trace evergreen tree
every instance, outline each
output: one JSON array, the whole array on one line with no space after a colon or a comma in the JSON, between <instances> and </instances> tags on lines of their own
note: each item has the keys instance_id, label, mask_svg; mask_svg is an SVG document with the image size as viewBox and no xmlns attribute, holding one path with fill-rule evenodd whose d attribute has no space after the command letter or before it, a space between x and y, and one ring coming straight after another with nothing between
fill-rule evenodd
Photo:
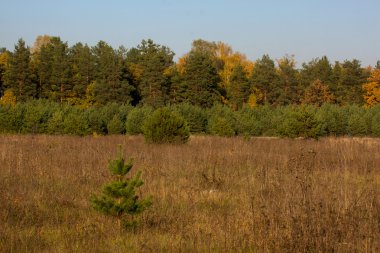
<instances>
[{"instance_id":1,"label":"evergreen tree","mask_svg":"<svg viewBox=\"0 0 380 253\"><path fill-rule=\"evenodd\" d=\"M50 98L57 101L61 103L65 101L69 98L73 96L72 91L72 83L68 81L70 77L70 68L68 54L68 47L67 43L62 42L59 37L53 37L48 47L51 47L52 53L52 65L50 81L50 85L51 89Z\"/></svg>"},{"instance_id":2,"label":"evergreen tree","mask_svg":"<svg viewBox=\"0 0 380 253\"><path fill-rule=\"evenodd\" d=\"M257 60L254 67L252 75L250 78L250 84L255 88L261 93L261 100L256 102L263 104L267 103L271 104L275 104L282 91L279 85L279 77L276 71L275 64L273 60L267 55L264 55L261 59Z\"/></svg>"},{"instance_id":3,"label":"evergreen tree","mask_svg":"<svg viewBox=\"0 0 380 253\"><path fill-rule=\"evenodd\" d=\"M95 60L90 48L88 46L81 43L77 43L69 49L69 54L71 73L72 74L70 82L72 83L72 101L73 104L83 104L86 97L86 91L88 86L94 81L95 77Z\"/></svg>"},{"instance_id":4,"label":"evergreen tree","mask_svg":"<svg viewBox=\"0 0 380 253\"><path fill-rule=\"evenodd\" d=\"M143 40L137 48L139 52L139 56L138 63L141 69L140 81L138 88L143 104L154 107L159 107L165 105L169 101L170 81L165 72L173 65L173 59L174 53L169 48L155 44L152 40Z\"/></svg>"},{"instance_id":5,"label":"evergreen tree","mask_svg":"<svg viewBox=\"0 0 380 253\"><path fill-rule=\"evenodd\" d=\"M341 66L341 74L338 86L337 97L338 95L338 101L342 104L354 104L361 105L364 103L362 89L362 85L367 81L365 80L369 77L369 73L364 70L361 66L360 62L355 59L351 61L345 61Z\"/></svg>"},{"instance_id":6,"label":"evergreen tree","mask_svg":"<svg viewBox=\"0 0 380 253\"><path fill-rule=\"evenodd\" d=\"M96 82L94 86L95 102L99 104L105 104L109 102L126 103L130 103L132 99L131 94L133 90L133 86L129 84L128 80L123 77L123 62L125 59L125 50L122 48L118 50L114 50L113 48L103 41L100 41L96 46L91 49L95 57Z\"/></svg>"},{"instance_id":7,"label":"evergreen tree","mask_svg":"<svg viewBox=\"0 0 380 253\"><path fill-rule=\"evenodd\" d=\"M36 66L38 78L38 96L41 98L45 98L62 103L66 101L73 96L72 91L72 83L70 80L71 73L70 68L67 42L63 42L59 37L49 37L51 38L38 49L33 56L34 63Z\"/></svg>"},{"instance_id":8,"label":"evergreen tree","mask_svg":"<svg viewBox=\"0 0 380 253\"><path fill-rule=\"evenodd\" d=\"M308 87L312 82L314 82L315 80L319 80L323 83L329 86L333 84L333 70L331 65L327 57L325 55L321 58L314 59L308 63L303 63L302 65L302 69L300 73L301 75L301 82L304 88Z\"/></svg>"},{"instance_id":9,"label":"evergreen tree","mask_svg":"<svg viewBox=\"0 0 380 253\"><path fill-rule=\"evenodd\" d=\"M232 108L236 110L241 108L247 101L250 93L250 88L246 74L244 71L243 67L239 64L234 69L231 74L228 87L227 90L227 96L229 100L229 102L232 107Z\"/></svg>"},{"instance_id":10,"label":"evergreen tree","mask_svg":"<svg viewBox=\"0 0 380 253\"><path fill-rule=\"evenodd\" d=\"M194 105L197 105L203 107L211 107L216 101L220 101L220 93L218 87L219 77L214 63L210 55L202 52L195 51L190 53L185 62L182 87L187 87L186 90L182 88L185 92L183 95L187 101Z\"/></svg>"},{"instance_id":11,"label":"evergreen tree","mask_svg":"<svg viewBox=\"0 0 380 253\"><path fill-rule=\"evenodd\" d=\"M16 97L18 101L24 101L28 99L36 96L36 87L34 83L33 84L31 79L30 58L30 54L29 47L26 46L24 40L20 39L15 46L15 50L10 56L9 63L9 67L6 73L6 88L11 89L13 93Z\"/></svg>"},{"instance_id":12,"label":"evergreen tree","mask_svg":"<svg viewBox=\"0 0 380 253\"><path fill-rule=\"evenodd\" d=\"M276 101L276 105L282 105L295 104L299 103L299 99L301 95L302 91L298 80L299 74L295 67L295 62L293 58L287 57L278 60L279 89L280 87L281 91Z\"/></svg>"},{"instance_id":13,"label":"evergreen tree","mask_svg":"<svg viewBox=\"0 0 380 253\"><path fill-rule=\"evenodd\" d=\"M131 158L126 164L120 150L117 159L109 161L108 168L111 174L115 176L115 180L103 186L102 196L91 196L91 203L93 208L107 215L116 217L118 220L119 228L124 222L124 225L134 225L133 216L142 212L152 204L151 198L147 198L139 199L139 197L136 193L136 190L143 185L143 181L141 179L141 172L137 172L133 177L127 179L127 175L131 170L133 166L133 161Z\"/></svg>"}]
</instances>

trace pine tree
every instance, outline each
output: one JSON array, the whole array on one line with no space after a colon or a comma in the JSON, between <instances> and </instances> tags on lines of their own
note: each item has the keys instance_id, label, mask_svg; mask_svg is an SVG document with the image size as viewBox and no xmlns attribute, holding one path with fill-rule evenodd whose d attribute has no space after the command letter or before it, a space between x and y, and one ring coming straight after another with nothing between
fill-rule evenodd
<instances>
[{"instance_id":1,"label":"pine tree","mask_svg":"<svg viewBox=\"0 0 380 253\"><path fill-rule=\"evenodd\" d=\"M96 82L94 86L94 93L95 97L94 99L97 104L105 104L109 102L115 102L123 104L127 104L131 102L132 98L131 95L134 89L127 79L123 75L123 62L125 59L125 51L123 48L119 48L119 50L115 50L104 41L100 41L96 46L91 49L95 57Z\"/></svg>"},{"instance_id":2,"label":"pine tree","mask_svg":"<svg viewBox=\"0 0 380 253\"><path fill-rule=\"evenodd\" d=\"M234 69L231 74L228 87L227 90L227 95L230 104L234 110L240 109L243 105L246 101L247 103L250 92L250 88L246 74L244 71L243 67L239 64Z\"/></svg>"},{"instance_id":3,"label":"pine tree","mask_svg":"<svg viewBox=\"0 0 380 253\"><path fill-rule=\"evenodd\" d=\"M261 59L257 60L254 67L252 75L250 78L250 83L254 88L259 90L262 95L262 100L257 102L263 104L267 103L271 104L275 104L282 91L279 87L279 77L276 71L275 64L273 60L267 55L264 55Z\"/></svg>"},{"instance_id":4,"label":"pine tree","mask_svg":"<svg viewBox=\"0 0 380 253\"><path fill-rule=\"evenodd\" d=\"M302 90L299 84L298 78L299 74L295 67L296 64L294 58L286 56L278 61L279 89L280 87L281 91L276 101L276 105L280 105L299 104L299 97L301 96Z\"/></svg>"},{"instance_id":5,"label":"pine tree","mask_svg":"<svg viewBox=\"0 0 380 253\"><path fill-rule=\"evenodd\" d=\"M187 101L194 105L208 108L212 106L215 102L220 101L220 93L218 89L219 78L215 64L212 59L210 55L206 53L196 51L194 52L190 52L188 57L186 59L183 76L183 83L181 86L187 88L183 97L185 97Z\"/></svg>"},{"instance_id":6,"label":"pine tree","mask_svg":"<svg viewBox=\"0 0 380 253\"><path fill-rule=\"evenodd\" d=\"M343 104L353 104L362 105L364 102L362 91L362 86L366 81L370 74L364 70L361 66L360 61L355 59L351 61L346 61L342 64L341 77L339 81L338 93L339 99Z\"/></svg>"},{"instance_id":7,"label":"pine tree","mask_svg":"<svg viewBox=\"0 0 380 253\"><path fill-rule=\"evenodd\" d=\"M143 104L154 107L164 106L169 100L170 84L170 80L165 74L168 69L174 64L173 59L174 53L169 48L155 44L152 40L143 40L137 48L139 52L138 63L141 70L140 81L138 85L138 90Z\"/></svg>"},{"instance_id":8,"label":"pine tree","mask_svg":"<svg viewBox=\"0 0 380 253\"><path fill-rule=\"evenodd\" d=\"M129 159L126 164L121 152L121 147L118 156L115 160L109 161L108 168L112 175L114 175L116 180L104 185L101 196L92 196L90 200L93 208L98 211L107 215L113 216L117 218L119 227L121 227L122 223L126 226L135 224L134 216L142 212L152 204L151 197L140 199L136 192L137 188L141 187L144 183L141 179L141 172L137 172L133 177L127 178L126 176L131 170L133 166L133 159Z\"/></svg>"},{"instance_id":9,"label":"pine tree","mask_svg":"<svg viewBox=\"0 0 380 253\"><path fill-rule=\"evenodd\" d=\"M72 76L70 81L73 87L71 100L74 100L72 104L84 104L86 99L86 91L88 87L93 81L95 78L95 60L90 48L85 44L84 46L82 43L78 43L69 49L69 53L70 67Z\"/></svg>"},{"instance_id":10,"label":"pine tree","mask_svg":"<svg viewBox=\"0 0 380 253\"><path fill-rule=\"evenodd\" d=\"M13 54L11 54L9 61L9 68L7 69L6 78L7 87L5 88L10 88L16 97L18 101L24 101L28 99L36 96L36 88L31 79L30 62L30 54L29 47L26 47L24 40L20 39L15 47Z\"/></svg>"},{"instance_id":11,"label":"pine tree","mask_svg":"<svg viewBox=\"0 0 380 253\"><path fill-rule=\"evenodd\" d=\"M300 74L301 74L301 81L302 85L306 88L307 87L313 82L318 79L319 80L323 83L329 86L332 85L334 76L333 74L333 70L331 65L330 62L326 56L322 56L324 57L314 59L311 61L307 63L303 63L302 66L303 67Z\"/></svg>"}]
</instances>

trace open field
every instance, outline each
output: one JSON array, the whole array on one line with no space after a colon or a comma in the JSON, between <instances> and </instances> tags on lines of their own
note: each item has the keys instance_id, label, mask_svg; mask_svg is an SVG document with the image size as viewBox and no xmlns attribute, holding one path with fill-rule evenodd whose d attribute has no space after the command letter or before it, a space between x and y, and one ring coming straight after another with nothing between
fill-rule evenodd
<instances>
[{"instance_id":1,"label":"open field","mask_svg":"<svg viewBox=\"0 0 380 253\"><path fill-rule=\"evenodd\" d=\"M29 136L0 136L0 252L380 252L380 139L330 138L318 140L297 140L260 138L248 140L241 138L193 137L187 145L146 145L142 137L109 136L105 137ZM91 194L99 193L100 186L111 179L107 170L107 161L116 157L118 143L123 145L126 157L135 157L134 171L140 170L145 184L140 189L143 196L152 195L154 203L142 216L140 226L134 231L119 231L115 220L91 209L89 199Z\"/></svg>"}]
</instances>

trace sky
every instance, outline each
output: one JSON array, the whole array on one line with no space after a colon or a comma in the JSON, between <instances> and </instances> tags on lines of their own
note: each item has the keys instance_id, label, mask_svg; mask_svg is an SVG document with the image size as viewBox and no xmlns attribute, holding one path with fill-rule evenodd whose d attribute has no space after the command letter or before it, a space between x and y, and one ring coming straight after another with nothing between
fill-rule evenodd
<instances>
[{"instance_id":1,"label":"sky","mask_svg":"<svg viewBox=\"0 0 380 253\"><path fill-rule=\"evenodd\" d=\"M178 58L190 50L192 41L196 39L202 39L210 41L222 41L232 46L233 50L243 53L251 60L256 60L266 53L273 59L278 59L286 55L293 55L299 64L326 55L331 62L357 59L361 61L363 66L374 65L380 58L380 0L178 0L14 0L0 0L1 11L0 20L0 46L12 51L19 38L23 38L28 45L32 46L37 36L46 34L59 37L70 45L80 42L93 46L101 39L114 47L122 45L128 48L135 47L144 39L152 39L155 43L167 46L176 53Z\"/></svg>"}]
</instances>

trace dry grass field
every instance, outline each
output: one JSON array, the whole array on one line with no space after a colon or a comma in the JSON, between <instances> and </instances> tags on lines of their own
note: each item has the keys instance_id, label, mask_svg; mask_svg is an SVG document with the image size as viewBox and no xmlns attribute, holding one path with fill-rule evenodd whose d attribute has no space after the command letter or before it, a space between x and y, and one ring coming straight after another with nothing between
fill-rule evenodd
<instances>
[{"instance_id":1,"label":"dry grass field","mask_svg":"<svg viewBox=\"0 0 380 253\"><path fill-rule=\"evenodd\" d=\"M330 138L318 140L299 140L258 138L247 140L242 138L194 137L186 145L159 145L145 144L142 137L110 136L102 137L34 136L0 136L0 252L380 252L380 139ZM119 231L116 220L98 213L91 208L89 200L91 194L99 193L102 184L110 180L107 164L108 160L116 157L118 143L124 147L126 157L133 157L135 161L133 172L140 170L145 184L140 189L142 196L153 196L153 206L142 214L139 226L133 231Z\"/></svg>"}]
</instances>

